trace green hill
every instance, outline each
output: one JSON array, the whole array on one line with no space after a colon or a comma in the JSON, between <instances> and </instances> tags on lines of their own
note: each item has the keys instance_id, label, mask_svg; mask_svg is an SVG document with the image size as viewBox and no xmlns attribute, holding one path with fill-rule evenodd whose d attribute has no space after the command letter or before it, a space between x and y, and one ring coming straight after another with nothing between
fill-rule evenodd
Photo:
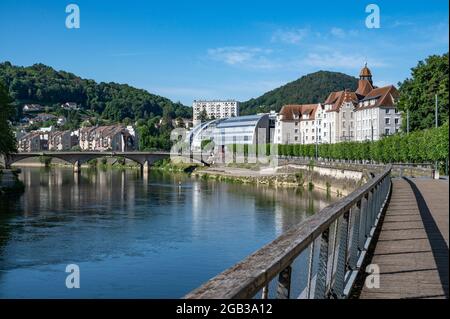
<instances>
[{"instance_id":1,"label":"green hill","mask_svg":"<svg viewBox=\"0 0 450 319\"><path fill-rule=\"evenodd\" d=\"M151 118L157 116L167 116L172 118L192 116L191 108L185 106L180 103L174 103L168 99L125 84L97 82L79 77L71 73L56 70L43 64L37 64L27 67L14 66L9 62L0 63L0 79L7 87L11 96L19 106L19 114L21 103L35 103L47 106L55 106L67 102L75 102L79 104L81 109L93 111L104 119L114 121L121 121L127 118L134 120Z\"/></svg>"},{"instance_id":2,"label":"green hill","mask_svg":"<svg viewBox=\"0 0 450 319\"><path fill-rule=\"evenodd\" d=\"M241 103L240 108L240 115L260 113L258 112L267 112L271 110L279 111L284 104L302 104L323 102L331 91L338 91L347 88L352 90L356 90L359 81L354 77L341 73L325 71L319 71L304 76L299 79L280 87L270 91L257 98Z\"/></svg>"}]
</instances>

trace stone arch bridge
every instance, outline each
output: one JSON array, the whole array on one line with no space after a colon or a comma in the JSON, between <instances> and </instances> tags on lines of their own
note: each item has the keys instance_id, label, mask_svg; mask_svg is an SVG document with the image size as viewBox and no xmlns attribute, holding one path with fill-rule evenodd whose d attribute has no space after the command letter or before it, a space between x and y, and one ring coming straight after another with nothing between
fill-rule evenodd
<instances>
[{"instance_id":1,"label":"stone arch bridge","mask_svg":"<svg viewBox=\"0 0 450 319\"><path fill-rule=\"evenodd\" d=\"M73 165L74 172L79 172L82 164L83 164L93 159L107 157L122 157L133 161L139 164L144 171L147 171L152 164L161 159L170 158L171 154L170 152L97 152L50 152L33 152L13 153L4 157L5 168L10 168L12 164L13 164L24 159L36 157L46 156L60 159ZM202 159L201 155L197 154L188 154L184 155L174 155L190 162L210 166L207 162Z\"/></svg>"}]
</instances>

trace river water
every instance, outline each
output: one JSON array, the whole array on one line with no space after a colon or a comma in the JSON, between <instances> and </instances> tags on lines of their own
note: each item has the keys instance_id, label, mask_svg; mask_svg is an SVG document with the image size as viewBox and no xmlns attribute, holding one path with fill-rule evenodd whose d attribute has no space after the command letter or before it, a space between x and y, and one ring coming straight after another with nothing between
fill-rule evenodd
<instances>
[{"instance_id":1,"label":"river water","mask_svg":"<svg viewBox=\"0 0 450 319\"><path fill-rule=\"evenodd\" d=\"M25 193L17 198L0 199L0 298L179 298L274 239L284 231L326 206L333 200L323 192L218 182L191 178L185 175L166 174L155 171L143 176L139 170L83 170L80 176L74 174L70 168L23 168L20 177L27 187ZM78 265L80 272L80 288L68 289L66 285L66 267L69 263Z\"/></svg>"}]
</instances>

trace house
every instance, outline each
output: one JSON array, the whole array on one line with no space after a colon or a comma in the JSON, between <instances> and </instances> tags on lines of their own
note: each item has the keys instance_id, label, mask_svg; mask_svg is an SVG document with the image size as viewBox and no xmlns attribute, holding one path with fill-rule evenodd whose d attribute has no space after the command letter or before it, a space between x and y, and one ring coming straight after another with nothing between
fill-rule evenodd
<instances>
[{"instance_id":1,"label":"house","mask_svg":"<svg viewBox=\"0 0 450 319\"><path fill-rule=\"evenodd\" d=\"M61 116L57 118L57 125L61 126L65 125L67 121L66 118L67 117Z\"/></svg>"},{"instance_id":2,"label":"house","mask_svg":"<svg viewBox=\"0 0 450 319\"><path fill-rule=\"evenodd\" d=\"M134 130L131 126L125 127L118 125L111 125L109 126L87 127L80 129L78 133L79 139L79 145L82 150L91 151L129 151L137 149L137 137Z\"/></svg>"},{"instance_id":3,"label":"house","mask_svg":"<svg viewBox=\"0 0 450 319\"><path fill-rule=\"evenodd\" d=\"M315 104L284 105L277 116L274 137L274 142L278 144L310 144L322 141L322 130L324 111L323 106L319 103Z\"/></svg>"},{"instance_id":4,"label":"house","mask_svg":"<svg viewBox=\"0 0 450 319\"><path fill-rule=\"evenodd\" d=\"M193 123L192 119L184 118L177 118L173 120L172 121L172 126L175 127L182 127L188 129L193 127Z\"/></svg>"},{"instance_id":5,"label":"house","mask_svg":"<svg viewBox=\"0 0 450 319\"><path fill-rule=\"evenodd\" d=\"M76 135L72 135L72 131L54 131L56 132L52 132L49 134L48 143L48 149L51 151L64 151L71 150L74 146L78 145L78 138Z\"/></svg>"},{"instance_id":6,"label":"house","mask_svg":"<svg viewBox=\"0 0 450 319\"><path fill-rule=\"evenodd\" d=\"M37 123L47 122L47 121L56 119L58 118L54 115L46 113L40 113L35 117L30 120L31 125L32 124Z\"/></svg>"},{"instance_id":7,"label":"house","mask_svg":"<svg viewBox=\"0 0 450 319\"><path fill-rule=\"evenodd\" d=\"M44 107L38 104L25 104L23 108L23 112L26 113L35 112L39 112L43 110L44 108Z\"/></svg>"},{"instance_id":8,"label":"house","mask_svg":"<svg viewBox=\"0 0 450 319\"><path fill-rule=\"evenodd\" d=\"M61 108L68 110L78 110L79 108L77 104L78 103L71 102L67 102L63 104L61 104Z\"/></svg>"},{"instance_id":9,"label":"house","mask_svg":"<svg viewBox=\"0 0 450 319\"><path fill-rule=\"evenodd\" d=\"M38 131L34 131L22 136L18 139L17 147L19 152L35 152L45 150L49 149L48 148L48 140L45 140L45 135Z\"/></svg>"}]
</instances>

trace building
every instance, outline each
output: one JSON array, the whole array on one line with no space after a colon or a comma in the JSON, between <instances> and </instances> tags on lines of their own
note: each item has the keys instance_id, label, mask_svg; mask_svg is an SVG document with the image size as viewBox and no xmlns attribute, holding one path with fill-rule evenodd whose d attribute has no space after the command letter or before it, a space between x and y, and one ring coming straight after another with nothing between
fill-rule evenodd
<instances>
[{"instance_id":1,"label":"building","mask_svg":"<svg viewBox=\"0 0 450 319\"><path fill-rule=\"evenodd\" d=\"M59 116L57 119L57 123L55 123L59 126L62 126L66 124L67 120L66 117L62 116Z\"/></svg>"},{"instance_id":2,"label":"building","mask_svg":"<svg viewBox=\"0 0 450 319\"><path fill-rule=\"evenodd\" d=\"M275 131L274 142L278 144L310 144L322 141L324 109L322 105L320 103L316 104L288 105L283 106L278 115L275 127Z\"/></svg>"},{"instance_id":3,"label":"building","mask_svg":"<svg viewBox=\"0 0 450 319\"><path fill-rule=\"evenodd\" d=\"M396 88L391 85L378 88L373 85L372 74L366 64L361 71L357 90L353 92L349 90L345 90L336 92L331 92L324 103L325 112L324 116L322 141L328 143L334 143L346 141L354 141L377 140L384 136L390 135L399 132L401 125L401 113L396 109L396 104L399 94Z\"/></svg>"},{"instance_id":4,"label":"building","mask_svg":"<svg viewBox=\"0 0 450 319\"><path fill-rule=\"evenodd\" d=\"M30 124L39 123L45 122L51 120L56 120L57 118L57 116L50 114L44 113L40 113L30 120Z\"/></svg>"},{"instance_id":5,"label":"building","mask_svg":"<svg viewBox=\"0 0 450 319\"><path fill-rule=\"evenodd\" d=\"M201 148L201 142L205 140L211 140L218 149L226 145L235 144L245 145L246 144L264 144L273 142L273 132L275 125L276 113L270 113L268 114L263 114L240 116L222 119L218 119L201 123L192 130L187 136L191 149L198 150Z\"/></svg>"},{"instance_id":6,"label":"building","mask_svg":"<svg viewBox=\"0 0 450 319\"><path fill-rule=\"evenodd\" d=\"M75 134L74 136L71 131L56 131L49 133L48 140L48 149L51 151L68 151L72 149L72 146L73 147L78 145L78 138Z\"/></svg>"},{"instance_id":7,"label":"building","mask_svg":"<svg viewBox=\"0 0 450 319\"><path fill-rule=\"evenodd\" d=\"M198 125L201 121L203 113L208 119L218 119L234 117L239 116L239 102L234 100L228 100L222 101L218 100L206 101L197 101L197 100L193 102L193 126Z\"/></svg>"},{"instance_id":8,"label":"building","mask_svg":"<svg viewBox=\"0 0 450 319\"><path fill-rule=\"evenodd\" d=\"M47 135L43 132L38 131L34 131L20 137L17 142L17 147L19 152L36 152L41 151L48 150L48 142Z\"/></svg>"},{"instance_id":9,"label":"building","mask_svg":"<svg viewBox=\"0 0 450 319\"><path fill-rule=\"evenodd\" d=\"M63 104L61 104L61 108L68 110L78 110L79 108L77 104L78 103L71 102L67 102Z\"/></svg>"},{"instance_id":10,"label":"building","mask_svg":"<svg viewBox=\"0 0 450 319\"><path fill-rule=\"evenodd\" d=\"M25 113L36 112L40 112L44 109L43 106L42 106L38 104L25 104L23 108L23 112Z\"/></svg>"},{"instance_id":11,"label":"building","mask_svg":"<svg viewBox=\"0 0 450 319\"><path fill-rule=\"evenodd\" d=\"M125 127L118 125L112 125L108 126L88 127L80 129L77 133L80 148L84 151L119 151L119 152L136 150L138 145L136 133L131 126Z\"/></svg>"},{"instance_id":12,"label":"building","mask_svg":"<svg viewBox=\"0 0 450 319\"><path fill-rule=\"evenodd\" d=\"M192 128L193 127L193 123L192 119L186 118L177 118L172 120L172 126L175 127L182 127L188 129Z\"/></svg>"}]
</instances>

